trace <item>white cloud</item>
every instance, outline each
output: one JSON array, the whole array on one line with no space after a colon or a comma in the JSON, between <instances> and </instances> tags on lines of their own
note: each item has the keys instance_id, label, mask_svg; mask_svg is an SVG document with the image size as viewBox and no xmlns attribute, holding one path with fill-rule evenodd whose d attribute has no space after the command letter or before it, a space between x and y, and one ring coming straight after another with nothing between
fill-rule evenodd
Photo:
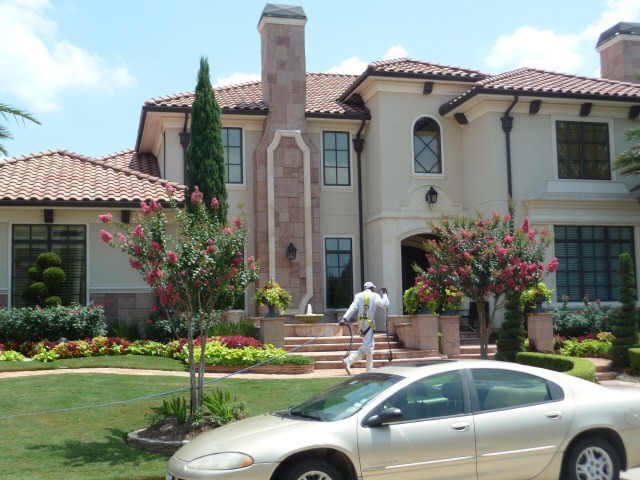
<instances>
[{"instance_id":1,"label":"white cloud","mask_svg":"<svg viewBox=\"0 0 640 480\"><path fill-rule=\"evenodd\" d=\"M398 46L392 46L383 57L383 60L387 60L399 58L408 56L406 50L400 45L396 45Z\"/></svg>"},{"instance_id":2,"label":"white cloud","mask_svg":"<svg viewBox=\"0 0 640 480\"><path fill-rule=\"evenodd\" d=\"M584 66L586 57L593 54L596 41L601 33L621 21L627 21L632 22L640 20L640 2L636 0L607 0L605 4L605 10L600 16L596 23L588 26L582 31L575 34L557 33L551 30L544 30L538 27L524 26L517 29L513 34L503 35L497 40L484 60L488 67L504 70L509 70L524 66L565 72L578 71Z\"/></svg>"},{"instance_id":3,"label":"white cloud","mask_svg":"<svg viewBox=\"0 0 640 480\"><path fill-rule=\"evenodd\" d=\"M545 30L526 26L520 28L510 35L502 35L493 47L489 56L485 58L485 62L489 67L510 69L526 66L552 70L566 71L575 69L581 64L582 57L578 50L579 42L575 36L567 35L559 35L550 30Z\"/></svg>"},{"instance_id":4,"label":"white cloud","mask_svg":"<svg viewBox=\"0 0 640 480\"><path fill-rule=\"evenodd\" d=\"M109 69L98 55L94 54L65 40L55 42L52 40L57 31L57 24L46 16L44 11L51 6L48 0L6 0L0 4L0 16L3 20L3 30L0 40L0 91L8 92L22 98L28 108L34 111L49 111L58 109L58 95L65 90L98 90L110 93L116 88L125 87L136 81L125 68Z\"/></svg>"},{"instance_id":5,"label":"white cloud","mask_svg":"<svg viewBox=\"0 0 640 480\"><path fill-rule=\"evenodd\" d=\"M368 63L360 60L356 57L352 57L340 63L341 65L332 68L327 71L327 73L336 74L350 74L359 75L366 70Z\"/></svg>"},{"instance_id":6,"label":"white cloud","mask_svg":"<svg viewBox=\"0 0 640 480\"><path fill-rule=\"evenodd\" d=\"M261 79L261 74L250 74L235 72L230 76L225 78L218 77L217 82L214 87L244 83Z\"/></svg>"}]
</instances>

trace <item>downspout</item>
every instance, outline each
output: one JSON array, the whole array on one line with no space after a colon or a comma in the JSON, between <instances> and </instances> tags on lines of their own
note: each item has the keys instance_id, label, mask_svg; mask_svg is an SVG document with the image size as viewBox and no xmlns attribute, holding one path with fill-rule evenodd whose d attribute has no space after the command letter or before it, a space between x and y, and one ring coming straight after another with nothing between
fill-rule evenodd
<instances>
[{"instance_id":1,"label":"downspout","mask_svg":"<svg viewBox=\"0 0 640 480\"><path fill-rule=\"evenodd\" d=\"M180 142L183 149L183 184L186 185L186 168L187 170L186 159L187 150L190 140L190 135L187 129L188 120L189 116L189 112L185 112L185 118L184 120L183 131L179 133Z\"/></svg>"},{"instance_id":2,"label":"downspout","mask_svg":"<svg viewBox=\"0 0 640 480\"><path fill-rule=\"evenodd\" d=\"M514 95L514 100L505 113L503 117L501 117L502 124L502 128L505 133L506 147L507 165L508 187L508 192L509 202L513 198L512 185L511 160L510 137L510 133L512 129L513 125L513 117L510 117L509 114L512 109L518 101L518 95Z\"/></svg>"},{"instance_id":3,"label":"downspout","mask_svg":"<svg viewBox=\"0 0 640 480\"><path fill-rule=\"evenodd\" d=\"M365 280L364 277L364 244L363 221L362 175L361 174L361 154L363 150L364 143L364 139L360 138L360 135L365 126L365 121L363 118L361 126L353 140L354 147L357 158L357 170L358 192L359 216L359 238L360 260L360 276L361 280L360 284L363 285Z\"/></svg>"}]
</instances>

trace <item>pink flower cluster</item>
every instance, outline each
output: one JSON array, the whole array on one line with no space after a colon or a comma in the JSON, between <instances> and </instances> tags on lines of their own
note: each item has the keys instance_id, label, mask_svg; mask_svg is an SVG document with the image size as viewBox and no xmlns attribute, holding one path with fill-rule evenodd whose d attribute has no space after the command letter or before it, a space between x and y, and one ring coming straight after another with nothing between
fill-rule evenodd
<instances>
[{"instance_id":1,"label":"pink flower cluster","mask_svg":"<svg viewBox=\"0 0 640 480\"><path fill-rule=\"evenodd\" d=\"M202 203L203 195L199 190L199 186L194 186L194 191L191 196L191 202L194 204L198 204Z\"/></svg>"},{"instance_id":2,"label":"pink flower cluster","mask_svg":"<svg viewBox=\"0 0 640 480\"><path fill-rule=\"evenodd\" d=\"M107 223L112 219L112 215L108 213L107 214L101 215L98 216L98 217L103 223Z\"/></svg>"},{"instance_id":3,"label":"pink flower cluster","mask_svg":"<svg viewBox=\"0 0 640 480\"><path fill-rule=\"evenodd\" d=\"M156 211L158 211L162 208L160 204L156 203L152 198L149 205L148 206L145 202L141 202L140 205L143 211L143 215L145 216L149 216L153 215Z\"/></svg>"}]
</instances>

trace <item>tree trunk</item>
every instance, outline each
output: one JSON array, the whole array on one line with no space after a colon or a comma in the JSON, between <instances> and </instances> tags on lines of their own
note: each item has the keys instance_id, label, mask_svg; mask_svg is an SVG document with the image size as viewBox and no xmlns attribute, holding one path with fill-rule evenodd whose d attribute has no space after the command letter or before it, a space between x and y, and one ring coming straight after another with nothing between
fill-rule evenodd
<instances>
[{"instance_id":1,"label":"tree trunk","mask_svg":"<svg viewBox=\"0 0 640 480\"><path fill-rule=\"evenodd\" d=\"M188 333L187 337L188 341L189 358L190 386L191 407L190 408L191 413L193 413L197 405L197 387L195 365L194 352L193 329L193 316L189 314L189 318L187 319L188 329Z\"/></svg>"},{"instance_id":2,"label":"tree trunk","mask_svg":"<svg viewBox=\"0 0 640 480\"><path fill-rule=\"evenodd\" d=\"M476 303L478 307L478 313L480 328L480 359L488 359L488 346L489 338L491 331L486 312L484 308L484 298L476 299Z\"/></svg>"}]
</instances>

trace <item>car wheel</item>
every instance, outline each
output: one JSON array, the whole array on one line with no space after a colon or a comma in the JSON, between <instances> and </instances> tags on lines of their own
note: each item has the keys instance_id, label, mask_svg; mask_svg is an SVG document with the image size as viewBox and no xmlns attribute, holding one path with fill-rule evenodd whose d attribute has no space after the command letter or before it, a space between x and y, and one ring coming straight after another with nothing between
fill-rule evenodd
<instances>
[{"instance_id":1,"label":"car wheel","mask_svg":"<svg viewBox=\"0 0 640 480\"><path fill-rule=\"evenodd\" d=\"M606 441L599 438L586 438L575 445L570 454L566 466L567 477L571 480L618 480L620 472L620 464L618 456L612 446Z\"/></svg>"},{"instance_id":2,"label":"car wheel","mask_svg":"<svg viewBox=\"0 0 640 480\"><path fill-rule=\"evenodd\" d=\"M283 473L282 480L344 480L342 474L332 465L326 461L314 459L294 464Z\"/></svg>"}]
</instances>

